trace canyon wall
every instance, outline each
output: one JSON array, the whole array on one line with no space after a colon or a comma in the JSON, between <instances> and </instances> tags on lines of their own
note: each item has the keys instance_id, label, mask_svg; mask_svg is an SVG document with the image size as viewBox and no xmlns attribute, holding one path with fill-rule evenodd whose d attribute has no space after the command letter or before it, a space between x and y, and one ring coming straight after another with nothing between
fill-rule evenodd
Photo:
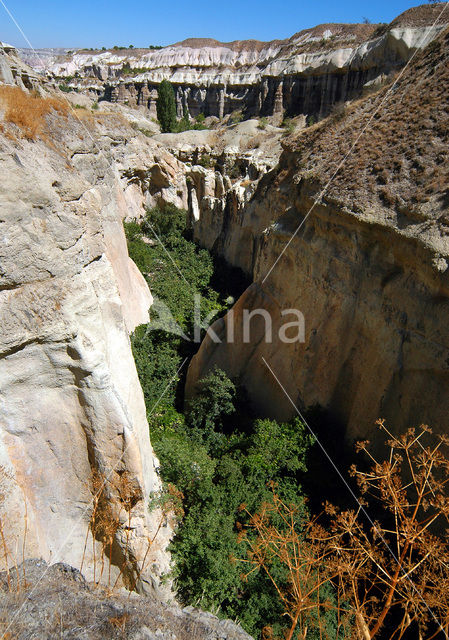
<instances>
[{"instance_id":1,"label":"canyon wall","mask_svg":"<svg viewBox=\"0 0 449 640\"><path fill-rule=\"evenodd\" d=\"M170 566L165 548L171 534L170 523L156 510L148 510L149 499L160 490L156 459L151 448L143 398L132 357L129 334L137 324L147 322L151 298L146 283L128 257L121 219L140 218L146 206L169 202L187 209L195 240L245 272L253 282L226 317L212 329L223 338L234 321L234 340L216 343L209 334L189 367L187 393L193 393L196 381L217 364L245 386L260 413L284 419L294 414L294 403L301 409L320 404L347 427L348 438L369 435L375 418L386 417L396 429L426 421L442 432L447 428L449 341L447 330L449 254L448 235L448 35L438 27L430 29L427 15L425 24L394 24L375 39L372 24L340 37L359 39L356 48L328 50L325 64L321 47L332 28L307 34L306 68L346 75L375 52L393 37L403 63L418 51L396 85L389 84L321 122L286 137L284 130L252 120L217 130L152 135L151 111L105 101L92 112L93 97L110 83L113 63L94 89L89 75L68 81L91 94L67 93L72 110L48 88L4 46L0 59L0 159L5 177L0 187L2 243L0 277L1 348L0 371L0 446L2 521L8 544L8 561L39 555L49 562L64 560L92 577L95 565L107 576L109 558L103 556L101 535L92 540L89 525L98 479L104 479L108 512L118 524L113 533L112 574L123 568L127 582L144 591L159 587L160 577ZM275 66L278 53L297 46L291 41L269 45L233 43L228 47L231 67L243 55L247 65ZM277 82L308 77L304 95L313 102L315 75L295 66L305 59L287 55L271 93L280 110L289 109ZM223 53L220 43L202 47L195 40L152 55L168 56L169 61L191 48L213 72ZM305 339L292 341L279 336L285 309L298 309L305 317ZM15 85L36 87L41 99L25 93L31 121L15 120L10 114ZM262 316L252 319L250 344L241 330L244 311L269 310L273 321L273 340L267 343ZM339 99L330 82L318 86L323 104ZM67 54L66 69L52 72L63 76L87 54ZM420 52L416 42L425 34L432 43ZM142 572L142 560L156 531L157 536ZM189 87L184 89L206 93L215 86ZM385 56L385 65L395 66L399 58Z\"/></svg>"},{"instance_id":2,"label":"canyon wall","mask_svg":"<svg viewBox=\"0 0 449 640\"><path fill-rule=\"evenodd\" d=\"M195 382L216 365L245 386L258 412L284 420L295 414L294 404L301 411L319 404L345 427L348 439L371 435L376 418L386 418L395 430L427 423L440 432L448 429L446 410L449 398L449 337L446 319L449 307L449 255L446 165L449 106L447 102L449 34L445 32L419 55L393 89L388 88L348 108L345 112L286 140L279 166L260 179L252 199L235 216L227 209L216 223L222 237L216 245L231 264L242 267L254 281L229 313L211 327L222 343L209 334L190 365L186 395L194 394ZM280 328L295 317L282 316L282 311L293 308L302 312L305 320L305 340L295 340L295 329L279 335ZM256 315L251 322L250 343L243 334L244 312L258 309L268 311L273 321L273 340L266 340L264 318ZM199 218L198 238L207 244Z\"/></svg>"},{"instance_id":3,"label":"canyon wall","mask_svg":"<svg viewBox=\"0 0 449 640\"><path fill-rule=\"evenodd\" d=\"M94 93L99 99L148 108L152 116L156 116L157 87L164 78L174 85L179 118L186 108L194 118L200 113L221 118L239 109L246 117L307 115L316 118L328 115L333 105L360 96L363 90L384 80L389 74L397 72L420 49L437 36L447 22L447 17L441 14L441 6L415 7L401 15L389 25L355 24L326 24L302 31L285 40L262 42L252 40L222 43L209 39L193 38L158 50L117 48L101 51L78 50L73 52L41 51L36 55L28 50L21 50L21 55L32 65L58 82L66 83L75 90Z\"/></svg>"},{"instance_id":4,"label":"canyon wall","mask_svg":"<svg viewBox=\"0 0 449 640\"><path fill-rule=\"evenodd\" d=\"M70 111L67 104L40 86L41 99L14 87L15 75L11 69L7 78L12 86L0 85L0 163L3 171L0 189L0 328L0 496L3 562L10 565L28 557L42 557L48 562L62 561L82 569L86 578L114 582L121 571L125 585L143 591L169 592L169 586L161 587L161 576L171 568L166 548L172 532L169 520L158 508L150 510L149 502L161 489L157 462L151 447L145 405L131 350L129 334L137 325L148 322L152 297L143 277L128 256L122 218L142 216L144 203L152 204L160 198L186 206L185 194L177 195L175 178L169 185L167 177L179 174L178 161L160 146L131 127L122 114L93 115L87 110ZM155 174L166 176L158 187L153 180L151 192L145 195L139 185ZM97 526L92 527L94 507Z\"/></svg>"},{"instance_id":5,"label":"canyon wall","mask_svg":"<svg viewBox=\"0 0 449 640\"><path fill-rule=\"evenodd\" d=\"M240 109L246 117L281 116L293 117L300 114L321 118L329 114L333 105L358 97L371 85L379 83L390 74L397 72L410 58L417 49L422 47L438 34L443 27L439 27L392 29L378 38L356 46L351 46L351 37L344 48L327 50L324 43L322 51L307 53L296 53L279 51L279 59L272 60L261 68L252 67L243 73L240 68L245 64L237 61L238 70L231 73L217 72L215 65L210 75L200 64L203 49L199 50L195 68L185 61L187 55L178 48L170 61L171 68L140 73L135 79L115 79L106 83L102 97L109 101L147 106L152 115L156 117L157 82L164 78L169 80L174 86L179 118L185 108L194 117L200 113L221 118ZM324 41L336 37L330 28ZM213 62L220 68L224 62ZM166 64L158 60L155 64Z\"/></svg>"}]
</instances>

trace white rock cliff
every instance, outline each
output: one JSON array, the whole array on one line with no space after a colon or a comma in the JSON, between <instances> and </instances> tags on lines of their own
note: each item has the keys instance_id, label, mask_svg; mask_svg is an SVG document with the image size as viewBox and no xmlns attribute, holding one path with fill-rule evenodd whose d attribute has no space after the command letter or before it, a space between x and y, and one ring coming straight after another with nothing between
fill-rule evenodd
<instances>
[{"instance_id":1,"label":"white rock cliff","mask_svg":"<svg viewBox=\"0 0 449 640\"><path fill-rule=\"evenodd\" d=\"M1 521L7 543L3 553L5 563L20 562L23 557L41 557L50 562L63 561L82 569L87 578L108 576L109 553L102 557L102 541L99 533L93 541L90 520L99 484L103 482L108 514L117 523L111 538L112 581L121 571L125 584L146 591L159 588L161 575L169 570L169 557L165 549L171 533L170 524L157 508L150 512L149 501L160 489L158 462L151 448L145 406L131 350L129 334L138 324L147 323L152 298L144 279L128 256L121 219L142 214L145 197L134 181L135 172L145 179L156 165L172 172L177 161L159 146L131 128L121 116L98 116L50 113L43 121L42 133L32 140L5 118L11 96L0 87L0 319L0 411ZM179 198L162 184L147 198Z\"/></svg>"}]
</instances>

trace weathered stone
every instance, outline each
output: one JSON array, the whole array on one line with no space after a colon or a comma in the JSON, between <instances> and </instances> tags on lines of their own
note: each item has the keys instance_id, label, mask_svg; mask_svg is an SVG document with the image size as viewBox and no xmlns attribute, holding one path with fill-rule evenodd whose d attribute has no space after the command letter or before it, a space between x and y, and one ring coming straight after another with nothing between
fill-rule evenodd
<instances>
[{"instance_id":1,"label":"weathered stone","mask_svg":"<svg viewBox=\"0 0 449 640\"><path fill-rule=\"evenodd\" d=\"M195 383L217 364L245 386L259 413L281 419L291 418L296 411L318 405L329 412L336 424L343 425L347 438L373 438L375 419L384 418L397 432L424 423L441 433L448 433L447 408L449 400L449 336L447 313L449 306L449 238L447 228L447 146L439 136L447 130L448 46L449 30L442 32L435 44L417 54L394 88L355 104L341 115L286 140L278 167L265 176L246 203L240 199L222 210L220 240L214 242L214 249L232 265L241 267L254 281L226 317L211 327L223 340L216 344L209 334L188 369L187 395L194 393ZM304 340L287 340L279 333L283 325L296 319L293 315L281 316L291 308L303 313L305 324ZM273 324L272 339L265 339L265 324L261 315L252 320L249 340L245 340L244 313L256 310L268 312ZM375 114L376 124L367 128L368 114ZM234 339L225 338L234 319ZM388 92L388 106L377 109ZM421 86L426 81L426 100L422 100ZM360 131L359 147L351 148ZM199 236L207 247L211 239ZM414 167L420 161L419 179Z\"/></svg>"},{"instance_id":2,"label":"weathered stone","mask_svg":"<svg viewBox=\"0 0 449 640\"><path fill-rule=\"evenodd\" d=\"M70 57L65 50L60 57L50 51L39 60L25 49L20 52L29 63L45 69L51 77L80 75L80 80L71 80L71 85L82 89L95 91L107 100L124 104L147 106L152 116L156 116L157 85L165 78L175 87L178 117L182 117L185 107L193 117L200 113L221 118L239 109L249 117L289 115L328 116L333 104L359 97L366 84L403 66L417 50L427 45L444 27L439 18L439 6L419 8L402 14L388 26L331 24L323 25L297 33L287 40L268 42L247 41L226 43L205 39L191 39L156 51L142 50L94 52L75 51ZM125 64L140 71L133 76L121 73Z\"/></svg>"},{"instance_id":3,"label":"weathered stone","mask_svg":"<svg viewBox=\"0 0 449 640\"><path fill-rule=\"evenodd\" d=\"M157 462L150 444L145 406L130 346L129 334L137 325L148 322L152 298L145 281L128 255L122 223L132 207L141 208L145 198L142 188L140 204L136 192L131 198L127 176L135 165L148 173L157 158L162 167L168 154L114 115L98 123L48 115L46 135L30 143L12 125L0 139L0 162L3 178L0 184L0 413L1 517L8 551L6 561L12 563L33 555L83 568L86 577L108 580L109 553L103 550L100 538L92 542L89 526L98 479L104 483L110 517L119 524L114 530L111 574L113 582L121 571L126 584L141 590L158 589L160 576L169 570L169 557L165 550L172 529L159 511L148 512L149 497L161 490ZM125 478L134 495L131 509L124 503L122 486ZM155 531L159 531L143 566L143 561ZM161 195L156 189L151 197Z\"/></svg>"},{"instance_id":4,"label":"weathered stone","mask_svg":"<svg viewBox=\"0 0 449 640\"><path fill-rule=\"evenodd\" d=\"M63 638L73 640L101 640L116 638L127 640L253 640L239 625L227 620L223 620L192 607L184 609L168 605L153 597L123 594L117 588L111 592L86 581L78 571L69 565L60 563L49 566L41 560L30 560L11 570L8 574L0 574L0 606L2 613L1 631L21 640Z\"/></svg>"}]
</instances>

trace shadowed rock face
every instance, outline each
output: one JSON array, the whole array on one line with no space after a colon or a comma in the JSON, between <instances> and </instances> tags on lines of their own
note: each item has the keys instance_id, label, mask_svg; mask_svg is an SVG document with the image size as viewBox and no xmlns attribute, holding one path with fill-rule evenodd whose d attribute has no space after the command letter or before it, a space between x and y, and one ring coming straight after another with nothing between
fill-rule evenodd
<instances>
[{"instance_id":1,"label":"shadowed rock face","mask_svg":"<svg viewBox=\"0 0 449 640\"><path fill-rule=\"evenodd\" d=\"M339 118L333 118L286 141L279 167L263 178L249 202L235 216L222 213L220 249L228 261L245 269L254 282L227 316L211 327L223 338L234 315L234 342L217 344L207 336L189 368L187 395L194 393L194 384L216 364L245 385L260 412L283 419L294 415L294 407L264 363L264 358L299 409L319 404L346 425L348 438L371 436L375 419L385 417L396 430L426 422L438 431L448 431L447 412L449 397L449 339L447 316L449 305L449 252L447 210L448 63L449 35L447 30L414 60L392 93L383 92L353 105ZM281 309L298 308L305 317L305 342L286 343L278 337L282 322ZM273 343L264 341L264 322L254 319L250 343L245 344L242 325L244 310L267 309L273 320ZM336 175L335 170L346 154L350 154ZM320 198L321 189L332 179L324 197Z\"/></svg>"},{"instance_id":2,"label":"shadowed rock face","mask_svg":"<svg viewBox=\"0 0 449 640\"><path fill-rule=\"evenodd\" d=\"M156 51L141 49L64 53L48 50L37 56L26 50L20 52L28 62L59 81L69 78L69 85L85 91L92 91L105 100L148 107L152 116L156 116L157 87L163 79L169 79L175 89L179 118L186 107L193 117L200 113L221 118L236 110L242 110L247 117L282 115L293 116L300 114L322 117L328 114L334 104L359 96L367 84L379 82L387 75L403 67L417 49L421 48L437 35L447 20L444 15L439 21L440 7L423 6L405 12L390 25L326 24L299 32L287 40L276 40L271 42L243 41L223 43L207 39L191 39Z\"/></svg>"}]
</instances>

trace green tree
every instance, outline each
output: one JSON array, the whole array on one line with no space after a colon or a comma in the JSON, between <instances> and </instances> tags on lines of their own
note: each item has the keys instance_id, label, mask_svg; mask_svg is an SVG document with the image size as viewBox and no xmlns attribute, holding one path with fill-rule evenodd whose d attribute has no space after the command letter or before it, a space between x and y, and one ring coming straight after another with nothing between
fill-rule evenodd
<instances>
[{"instance_id":1,"label":"green tree","mask_svg":"<svg viewBox=\"0 0 449 640\"><path fill-rule=\"evenodd\" d=\"M133 352L147 407L153 445L161 463L160 473L170 499L173 489L182 495L182 516L171 546L174 563L173 576L181 602L197 604L231 618L238 619L247 631L259 638L263 626L270 625L281 633L283 608L267 575L259 571L250 575L244 584L241 579L242 565L229 559L239 556L237 519L245 527L246 515L240 508L243 503L252 514L270 498L269 482L275 482L280 497L303 508L302 478L306 468L306 456L312 440L299 420L284 424L269 420L255 420L247 397L222 370L215 369L198 382L195 397L185 409L185 415L178 412L182 406L183 372L176 374L185 356L192 355L196 345L173 333L167 333L155 327L159 312L153 304L151 325L137 327L132 338ZM218 286L222 295L214 289L211 280L217 267L209 253L195 245L187 228L186 212L171 206L149 210L142 221L125 223L129 252L148 282L156 299L164 302L183 331L191 336L193 325L193 294L201 293L202 318L214 309L225 310L221 296L229 296L231 277L222 265L223 280ZM279 582L285 579L285 571L280 565L277 569ZM180 276L178 267L189 283L189 288ZM171 254L169 258L157 238ZM306 640L316 640L312 633ZM167 388L167 382L172 379L174 383Z\"/></svg>"},{"instance_id":2,"label":"green tree","mask_svg":"<svg viewBox=\"0 0 449 640\"><path fill-rule=\"evenodd\" d=\"M221 369L216 368L197 384L198 395L189 403L187 416L190 427L190 432L192 437L212 448L220 445L224 438L224 419L236 411L234 404L236 389L233 383Z\"/></svg>"},{"instance_id":3,"label":"green tree","mask_svg":"<svg viewBox=\"0 0 449 640\"><path fill-rule=\"evenodd\" d=\"M158 91L158 95L156 104L157 110L157 116L163 133L171 132L175 130L177 122L175 96L173 87L169 81L163 80L159 86Z\"/></svg>"}]
</instances>

